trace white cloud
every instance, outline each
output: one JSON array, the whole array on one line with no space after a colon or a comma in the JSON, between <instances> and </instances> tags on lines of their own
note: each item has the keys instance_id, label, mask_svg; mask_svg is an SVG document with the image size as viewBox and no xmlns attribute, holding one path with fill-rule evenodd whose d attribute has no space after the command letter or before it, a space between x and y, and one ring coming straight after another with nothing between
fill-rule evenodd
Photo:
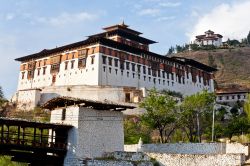
<instances>
[{"instance_id":1,"label":"white cloud","mask_svg":"<svg viewBox=\"0 0 250 166\"><path fill-rule=\"evenodd\" d=\"M177 7L181 5L181 3L179 2L163 2L159 4L161 7Z\"/></svg>"},{"instance_id":2,"label":"white cloud","mask_svg":"<svg viewBox=\"0 0 250 166\"><path fill-rule=\"evenodd\" d=\"M6 13L5 20L9 21L14 19L15 15L14 13L8 13L7 15Z\"/></svg>"},{"instance_id":3,"label":"white cloud","mask_svg":"<svg viewBox=\"0 0 250 166\"><path fill-rule=\"evenodd\" d=\"M250 29L250 23L249 19L250 11L250 2L248 1L244 1L246 2L231 4L222 4L216 7L210 12L200 17L195 15L198 19L197 23L194 26L193 30L187 33L188 37L189 35L190 40L193 40L195 35L203 34L206 30L210 29L224 36L223 39L226 40L229 38L234 39L241 39L246 37Z\"/></svg>"},{"instance_id":4,"label":"white cloud","mask_svg":"<svg viewBox=\"0 0 250 166\"><path fill-rule=\"evenodd\" d=\"M165 17L160 17L155 20L158 21L160 22L163 21L173 20L177 17L173 16L169 16Z\"/></svg>"},{"instance_id":5,"label":"white cloud","mask_svg":"<svg viewBox=\"0 0 250 166\"><path fill-rule=\"evenodd\" d=\"M97 18L97 15L88 13L86 12L82 12L80 13L72 13L74 14L67 13L63 13L60 15L56 17L37 17L36 20L38 22L52 25L53 26L61 26L82 21L93 20Z\"/></svg>"},{"instance_id":6,"label":"white cloud","mask_svg":"<svg viewBox=\"0 0 250 166\"><path fill-rule=\"evenodd\" d=\"M149 8L147 9L143 9L137 13L139 14L137 15L144 16L145 15L156 16L160 14L160 10L158 9Z\"/></svg>"}]
</instances>

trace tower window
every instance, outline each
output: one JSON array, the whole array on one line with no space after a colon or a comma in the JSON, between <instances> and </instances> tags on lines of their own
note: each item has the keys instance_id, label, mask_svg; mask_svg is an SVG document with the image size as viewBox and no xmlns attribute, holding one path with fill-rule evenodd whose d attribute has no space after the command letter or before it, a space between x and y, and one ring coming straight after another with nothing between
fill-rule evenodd
<instances>
[{"instance_id":1,"label":"tower window","mask_svg":"<svg viewBox=\"0 0 250 166\"><path fill-rule=\"evenodd\" d=\"M94 60L95 56L91 56L91 64L94 64Z\"/></svg>"},{"instance_id":2,"label":"tower window","mask_svg":"<svg viewBox=\"0 0 250 166\"><path fill-rule=\"evenodd\" d=\"M22 79L24 79L25 72L22 72Z\"/></svg>"},{"instance_id":3,"label":"tower window","mask_svg":"<svg viewBox=\"0 0 250 166\"><path fill-rule=\"evenodd\" d=\"M106 56L102 56L103 64L106 64L106 61L107 57Z\"/></svg>"},{"instance_id":4,"label":"tower window","mask_svg":"<svg viewBox=\"0 0 250 166\"><path fill-rule=\"evenodd\" d=\"M118 59L114 59L115 65L115 67L118 67Z\"/></svg>"},{"instance_id":5,"label":"tower window","mask_svg":"<svg viewBox=\"0 0 250 166\"><path fill-rule=\"evenodd\" d=\"M112 66L112 58L110 57L108 58L109 62L109 65Z\"/></svg>"},{"instance_id":6,"label":"tower window","mask_svg":"<svg viewBox=\"0 0 250 166\"><path fill-rule=\"evenodd\" d=\"M67 70L68 66L68 61L66 61L65 64L65 70Z\"/></svg>"},{"instance_id":7,"label":"tower window","mask_svg":"<svg viewBox=\"0 0 250 166\"><path fill-rule=\"evenodd\" d=\"M126 69L129 70L130 68L129 69L130 63L128 62L126 62Z\"/></svg>"},{"instance_id":8,"label":"tower window","mask_svg":"<svg viewBox=\"0 0 250 166\"><path fill-rule=\"evenodd\" d=\"M71 69L75 68L74 67L74 61L75 63L74 59L72 62L71 60Z\"/></svg>"}]
</instances>

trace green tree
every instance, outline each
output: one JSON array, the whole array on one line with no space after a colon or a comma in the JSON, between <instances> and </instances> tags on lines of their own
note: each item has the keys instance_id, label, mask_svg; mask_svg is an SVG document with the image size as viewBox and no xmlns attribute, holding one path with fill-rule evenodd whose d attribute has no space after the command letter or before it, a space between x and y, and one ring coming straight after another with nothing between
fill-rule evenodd
<instances>
[{"instance_id":1,"label":"green tree","mask_svg":"<svg viewBox=\"0 0 250 166\"><path fill-rule=\"evenodd\" d=\"M177 53L183 52L182 51L183 49L180 45L176 45L176 49Z\"/></svg>"},{"instance_id":2,"label":"green tree","mask_svg":"<svg viewBox=\"0 0 250 166\"><path fill-rule=\"evenodd\" d=\"M190 44L191 50L195 51L199 50L199 45L197 44Z\"/></svg>"},{"instance_id":3,"label":"green tree","mask_svg":"<svg viewBox=\"0 0 250 166\"><path fill-rule=\"evenodd\" d=\"M202 91L204 92L194 94L189 96L185 97L183 103L182 101L181 110L182 110L181 114L182 114L181 118L183 127L185 131L190 142L194 142L198 139L199 142L201 142L201 136L206 127L211 125L212 116L211 116L215 101L215 97L214 93L210 93L206 91Z\"/></svg>"},{"instance_id":4,"label":"green tree","mask_svg":"<svg viewBox=\"0 0 250 166\"><path fill-rule=\"evenodd\" d=\"M250 121L250 94L247 94L247 99L244 104L244 112L246 113L248 121Z\"/></svg>"},{"instance_id":5,"label":"green tree","mask_svg":"<svg viewBox=\"0 0 250 166\"><path fill-rule=\"evenodd\" d=\"M172 133L171 131L167 132L170 133L167 139L165 139L164 134L166 133L166 129L171 126L175 123L177 119L176 108L176 101L170 96L166 94L161 94L159 93L154 89L150 91L148 96L140 103L140 107L146 109L146 113L141 116L142 121L148 126L153 129L157 129L159 131L161 143L165 143L168 139L171 134ZM174 130L175 128L174 127L170 127L170 130Z\"/></svg>"},{"instance_id":6,"label":"green tree","mask_svg":"<svg viewBox=\"0 0 250 166\"><path fill-rule=\"evenodd\" d=\"M174 47L171 46L168 51L167 55L169 55L173 53L174 53L175 50Z\"/></svg>"},{"instance_id":7,"label":"green tree","mask_svg":"<svg viewBox=\"0 0 250 166\"><path fill-rule=\"evenodd\" d=\"M151 130L140 121L139 117L126 117L124 120L124 138L125 144L137 144L140 138L142 138L143 143L150 143L151 141Z\"/></svg>"}]
</instances>

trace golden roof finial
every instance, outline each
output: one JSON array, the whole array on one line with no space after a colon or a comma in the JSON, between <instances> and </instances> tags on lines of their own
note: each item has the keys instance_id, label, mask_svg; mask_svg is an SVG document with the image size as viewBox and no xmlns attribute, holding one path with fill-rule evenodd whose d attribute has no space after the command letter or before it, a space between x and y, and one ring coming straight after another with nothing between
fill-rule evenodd
<instances>
[{"instance_id":1,"label":"golden roof finial","mask_svg":"<svg viewBox=\"0 0 250 166\"><path fill-rule=\"evenodd\" d=\"M125 25L124 20L122 20L122 24L120 25L124 26Z\"/></svg>"}]
</instances>

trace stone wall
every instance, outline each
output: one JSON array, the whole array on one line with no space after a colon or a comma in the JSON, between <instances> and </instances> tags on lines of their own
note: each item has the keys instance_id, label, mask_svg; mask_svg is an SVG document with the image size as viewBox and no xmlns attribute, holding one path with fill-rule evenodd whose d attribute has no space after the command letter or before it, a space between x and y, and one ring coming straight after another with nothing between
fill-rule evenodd
<instances>
[{"instance_id":1,"label":"stone wall","mask_svg":"<svg viewBox=\"0 0 250 166\"><path fill-rule=\"evenodd\" d=\"M232 143L228 144L224 143L176 143L172 144L143 144L140 151L147 152L163 153L174 154L220 154L239 153L244 153L247 157L248 155L248 147L238 143ZM124 150L130 152L136 152L138 148L139 148L137 144L133 145L126 145L124 146Z\"/></svg>"},{"instance_id":2,"label":"stone wall","mask_svg":"<svg viewBox=\"0 0 250 166\"><path fill-rule=\"evenodd\" d=\"M226 153L226 144L222 143L175 143L171 144L143 144L140 151L147 152L165 153L174 154L213 154ZM125 145L124 150L127 151L136 151L137 147L138 148L137 144L135 145Z\"/></svg>"},{"instance_id":3,"label":"stone wall","mask_svg":"<svg viewBox=\"0 0 250 166\"><path fill-rule=\"evenodd\" d=\"M88 160L85 165L90 166L152 166L154 165L150 162L146 162L134 163L130 161L121 161L105 160Z\"/></svg>"},{"instance_id":4,"label":"stone wall","mask_svg":"<svg viewBox=\"0 0 250 166\"><path fill-rule=\"evenodd\" d=\"M196 154L197 155L191 154L174 154L156 153L145 153L149 156L155 159L163 166L167 165L168 166L216 166L236 166L242 165L245 161L245 155L243 154Z\"/></svg>"},{"instance_id":5,"label":"stone wall","mask_svg":"<svg viewBox=\"0 0 250 166\"><path fill-rule=\"evenodd\" d=\"M239 143L229 143L231 144L226 144L226 154L235 153L233 154L238 153L242 153L246 155L247 156L249 156L249 147L241 144Z\"/></svg>"}]
</instances>

